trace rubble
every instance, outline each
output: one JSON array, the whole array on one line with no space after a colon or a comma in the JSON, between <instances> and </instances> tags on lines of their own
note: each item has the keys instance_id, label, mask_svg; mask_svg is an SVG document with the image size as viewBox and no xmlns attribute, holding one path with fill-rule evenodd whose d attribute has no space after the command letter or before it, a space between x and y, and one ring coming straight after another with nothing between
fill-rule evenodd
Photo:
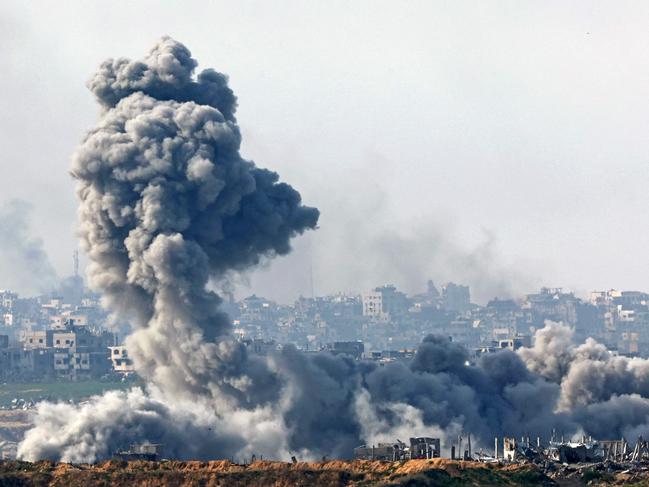
<instances>
[{"instance_id":1,"label":"rubble","mask_svg":"<svg viewBox=\"0 0 649 487\"><path fill-rule=\"evenodd\" d=\"M520 442L513 438L503 438L502 443L503 447L501 456L498 451L498 437L495 441L494 456L480 451L473 460L485 463L496 463L500 465L519 465L532 464L551 479L575 479L587 484L592 481L615 482L631 482L648 479L649 473L649 442L641 436L637 439L633 450L624 438L617 440L595 440L591 437L582 436L578 439L556 439L554 435L547 445L543 446L540 438L536 438L536 443L532 444L529 438L521 438Z\"/></svg>"},{"instance_id":2,"label":"rubble","mask_svg":"<svg viewBox=\"0 0 649 487\"><path fill-rule=\"evenodd\" d=\"M649 442L642 437L638 438L633 448L624 438L613 440L597 440L585 436L570 439L558 438L554 434L546 445L539 436L533 442L529 437L515 438L511 437L495 438L493 452L486 452L482 449L476 452L471 452L471 436L459 436L449 449L451 461L460 461L487 464L494 467L523 466L527 465L534 468L551 479L574 479L582 483L601 480L605 482L644 480L649 476ZM411 437L409 446L398 440L394 443L380 443L376 445L362 445L354 450L356 460L392 462L402 462L410 460L440 458L440 438Z\"/></svg>"},{"instance_id":3,"label":"rubble","mask_svg":"<svg viewBox=\"0 0 649 487\"><path fill-rule=\"evenodd\" d=\"M426 459L439 458L441 455L441 443L439 438L421 437L411 437L409 440L409 445L397 439L395 443L380 443L377 445L363 445L354 449L354 457L358 460L369 460L400 461L418 459Z\"/></svg>"},{"instance_id":4,"label":"rubble","mask_svg":"<svg viewBox=\"0 0 649 487\"><path fill-rule=\"evenodd\" d=\"M135 461L139 460L152 461L156 461L160 460L162 448L161 444L144 443L142 444L132 444L129 449L116 452L114 456L115 459L126 461Z\"/></svg>"}]
</instances>

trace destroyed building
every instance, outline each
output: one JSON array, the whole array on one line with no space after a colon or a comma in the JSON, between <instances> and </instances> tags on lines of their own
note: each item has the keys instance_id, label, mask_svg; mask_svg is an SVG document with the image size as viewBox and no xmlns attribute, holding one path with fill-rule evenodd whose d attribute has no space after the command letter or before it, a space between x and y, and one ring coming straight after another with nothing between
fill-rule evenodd
<instances>
[{"instance_id":1,"label":"destroyed building","mask_svg":"<svg viewBox=\"0 0 649 487\"><path fill-rule=\"evenodd\" d=\"M545 453L548 458L563 463L577 463L594 462L602 459L601 451L596 443L590 442L571 442L551 443Z\"/></svg>"},{"instance_id":2,"label":"destroyed building","mask_svg":"<svg viewBox=\"0 0 649 487\"><path fill-rule=\"evenodd\" d=\"M141 444L133 444L126 450L121 450L115 453L114 458L125 461L135 461L139 460L150 461L156 461L160 460L163 447L162 444L143 443Z\"/></svg>"},{"instance_id":3,"label":"destroyed building","mask_svg":"<svg viewBox=\"0 0 649 487\"><path fill-rule=\"evenodd\" d=\"M124 373L131 373L135 371L134 365L132 359L129 357L127 348L122 345L118 346L114 346L108 347L110 359L113 371L121 374Z\"/></svg>"},{"instance_id":4,"label":"destroyed building","mask_svg":"<svg viewBox=\"0 0 649 487\"><path fill-rule=\"evenodd\" d=\"M335 355L343 355L358 359L362 358L364 351L364 345L362 341L339 341L328 345L327 350L331 353Z\"/></svg>"},{"instance_id":5,"label":"destroyed building","mask_svg":"<svg viewBox=\"0 0 649 487\"><path fill-rule=\"evenodd\" d=\"M421 437L411 437L408 444L397 439L395 443L378 443L378 445L363 445L354 449L354 458L360 460L401 461L415 459L426 459L437 458L441 456L441 442L439 438Z\"/></svg>"},{"instance_id":6,"label":"destroyed building","mask_svg":"<svg viewBox=\"0 0 649 487\"><path fill-rule=\"evenodd\" d=\"M370 460L391 461L395 461L401 459L401 448L399 443L377 443L379 444L370 446L364 445L360 446L354 449L354 458L358 460Z\"/></svg>"}]
</instances>

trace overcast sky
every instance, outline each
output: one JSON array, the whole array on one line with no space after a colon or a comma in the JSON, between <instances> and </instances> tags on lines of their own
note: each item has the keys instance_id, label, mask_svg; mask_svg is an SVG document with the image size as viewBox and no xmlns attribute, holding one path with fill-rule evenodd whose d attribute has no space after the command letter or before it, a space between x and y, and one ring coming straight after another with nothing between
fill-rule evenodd
<instances>
[{"instance_id":1,"label":"overcast sky","mask_svg":"<svg viewBox=\"0 0 649 487\"><path fill-rule=\"evenodd\" d=\"M562 286L582 294L594 288L649 289L649 190L649 2L428 1L422 2L279 2L25 2L0 2L0 142L2 166L0 201L19 198L33 203L32 234L41 238L53 264L61 275L71 272L76 219L74 185L67 172L71 154L86 130L97 121L98 108L85 84L100 62L109 57L142 58L160 35L169 35L186 44L200 64L227 73L240 102L237 116L243 131L242 155L274 170L301 192L305 203L321 208L320 230L298 240L295 253L245 277L238 285L239 297L255 292L284 302L311 291L311 280L317 295L338 290L360 291L390 281L410 292L424 288L427 277L439 282L454 280L471 285L477 300L529 292L541 285Z\"/></svg>"}]
</instances>

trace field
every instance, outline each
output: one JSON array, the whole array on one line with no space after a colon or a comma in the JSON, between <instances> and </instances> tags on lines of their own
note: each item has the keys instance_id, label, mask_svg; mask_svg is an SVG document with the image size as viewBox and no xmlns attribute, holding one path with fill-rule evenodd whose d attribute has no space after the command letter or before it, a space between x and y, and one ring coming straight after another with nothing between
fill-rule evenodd
<instances>
[{"instance_id":1,"label":"field","mask_svg":"<svg viewBox=\"0 0 649 487\"><path fill-rule=\"evenodd\" d=\"M85 487L130 487L136 485L151 487L187 487L191 486L222 487L414 487L422 486L441 487L487 486L510 487L574 487L632 485L640 487L649 485L649 467L639 464L630 469L609 471L604 465L578 468L574 466L556 465L546 471L540 466L528 463L500 464L486 464L437 458L430 460L415 460L396 462L334 460L319 462L300 462L294 463L259 461L246 465L236 464L226 460L202 461L131 461L110 460L93 464L72 464L44 461L32 463L16 461L0 461L0 486Z\"/></svg>"},{"instance_id":2,"label":"field","mask_svg":"<svg viewBox=\"0 0 649 487\"><path fill-rule=\"evenodd\" d=\"M0 485L24 485L50 487L58 486L73 487L109 486L124 487L136 485L145 485L151 487L212 486L226 487L286 487L290 486L311 487L368 487L427 486L436 487L489 486L553 486L558 485L533 466L523 465L496 467L475 463L437 459L399 462L334 461L309 463L256 462L250 465L237 465L227 461L199 462L195 461L135 462L109 461L91 465L76 465L48 462L27 463L23 462L0 462ZM572 486L586 485L579 478Z\"/></svg>"},{"instance_id":3,"label":"field","mask_svg":"<svg viewBox=\"0 0 649 487\"><path fill-rule=\"evenodd\" d=\"M10 407L13 399L22 399L26 401L37 401L45 399L55 401L81 400L93 395L100 394L109 390L125 390L140 384L132 382L78 381L80 382L27 383L4 383L0 385L0 407Z\"/></svg>"}]
</instances>

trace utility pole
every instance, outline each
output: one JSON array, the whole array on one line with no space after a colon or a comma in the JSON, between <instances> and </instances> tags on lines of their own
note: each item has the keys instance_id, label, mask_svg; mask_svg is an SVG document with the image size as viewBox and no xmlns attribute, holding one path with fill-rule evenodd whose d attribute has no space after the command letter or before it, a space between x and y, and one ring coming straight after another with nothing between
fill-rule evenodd
<instances>
[{"instance_id":1,"label":"utility pole","mask_svg":"<svg viewBox=\"0 0 649 487\"><path fill-rule=\"evenodd\" d=\"M74 275L75 279L78 279L79 275L79 254L78 250L74 250L73 253L73 267Z\"/></svg>"},{"instance_id":2,"label":"utility pole","mask_svg":"<svg viewBox=\"0 0 649 487\"><path fill-rule=\"evenodd\" d=\"M311 240L309 240L309 275L310 285L311 297L315 302L314 276L313 278L313 245Z\"/></svg>"}]
</instances>

